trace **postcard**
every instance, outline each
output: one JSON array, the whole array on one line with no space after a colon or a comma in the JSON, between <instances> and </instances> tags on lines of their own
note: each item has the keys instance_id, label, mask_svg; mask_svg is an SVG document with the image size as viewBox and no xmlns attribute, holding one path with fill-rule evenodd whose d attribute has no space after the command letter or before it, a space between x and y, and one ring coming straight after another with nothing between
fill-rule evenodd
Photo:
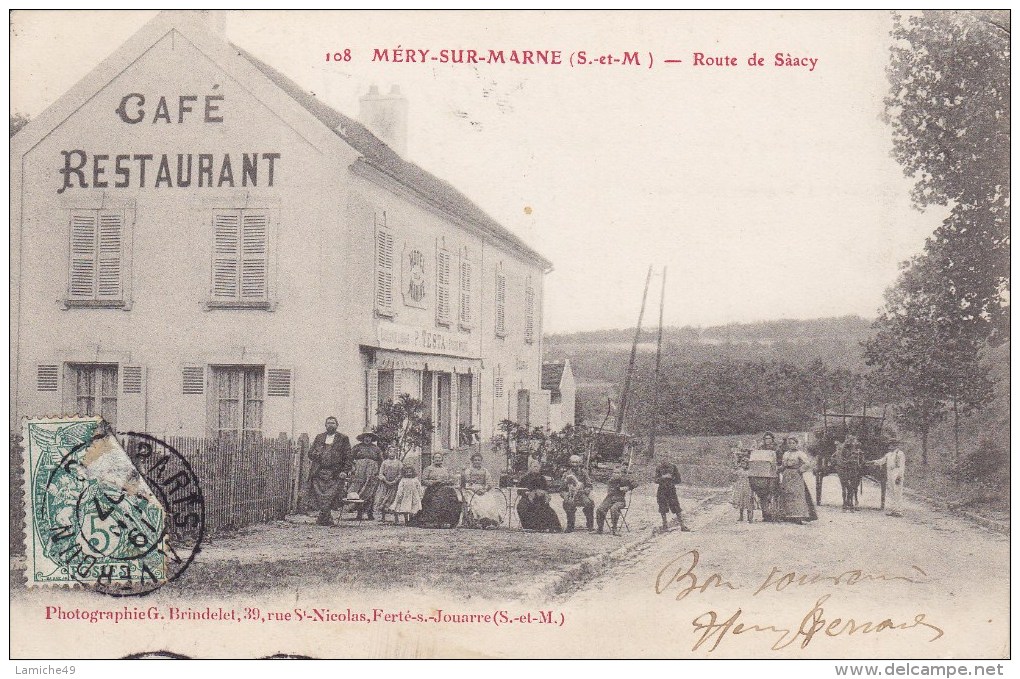
<instances>
[{"instance_id":1,"label":"postcard","mask_svg":"<svg viewBox=\"0 0 1020 679\"><path fill-rule=\"evenodd\" d=\"M14 11L11 15L10 393L11 659L501 658L872 659L881 674L906 658L996 660L1009 657L1009 145L1009 11L587 11Z\"/></svg>"}]
</instances>

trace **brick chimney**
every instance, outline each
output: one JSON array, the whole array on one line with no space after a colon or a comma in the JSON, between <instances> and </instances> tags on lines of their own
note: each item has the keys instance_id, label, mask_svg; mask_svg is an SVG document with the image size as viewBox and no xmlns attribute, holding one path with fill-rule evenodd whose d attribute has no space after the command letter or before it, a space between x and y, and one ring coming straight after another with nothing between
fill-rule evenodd
<instances>
[{"instance_id":1,"label":"brick chimney","mask_svg":"<svg viewBox=\"0 0 1020 679\"><path fill-rule=\"evenodd\" d=\"M360 98L359 119L364 125L398 154L403 157L406 153L407 139L408 101L402 95L398 86L393 85L389 94L385 95L380 94L377 86L372 85L367 93Z\"/></svg>"}]
</instances>

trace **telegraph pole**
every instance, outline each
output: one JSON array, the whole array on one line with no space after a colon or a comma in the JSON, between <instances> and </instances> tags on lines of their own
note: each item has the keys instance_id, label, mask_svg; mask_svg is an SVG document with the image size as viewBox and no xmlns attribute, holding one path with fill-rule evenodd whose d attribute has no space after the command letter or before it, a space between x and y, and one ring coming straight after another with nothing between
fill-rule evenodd
<instances>
[{"instance_id":1,"label":"telegraph pole","mask_svg":"<svg viewBox=\"0 0 1020 679\"><path fill-rule=\"evenodd\" d=\"M648 454L650 458L654 457L655 440L657 419L658 415L658 401L660 377L661 351L663 327L664 300L666 281L666 267L664 267L662 273L662 284L660 298L660 309L656 353L653 384L652 397L651 426L650 430Z\"/></svg>"},{"instance_id":2,"label":"telegraph pole","mask_svg":"<svg viewBox=\"0 0 1020 679\"><path fill-rule=\"evenodd\" d=\"M616 427L616 431L622 433L624 425L627 407L627 401L636 360L637 345L640 337L642 321L646 303L649 286L652 273L652 266L650 265L648 269L644 291L630 356L628 368L626 373L624 386L617 415Z\"/></svg>"}]
</instances>

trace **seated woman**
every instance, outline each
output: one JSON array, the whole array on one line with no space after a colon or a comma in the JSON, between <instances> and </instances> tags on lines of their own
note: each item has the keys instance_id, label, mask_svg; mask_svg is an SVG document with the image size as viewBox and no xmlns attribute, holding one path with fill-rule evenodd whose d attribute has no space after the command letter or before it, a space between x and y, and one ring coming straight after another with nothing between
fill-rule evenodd
<instances>
[{"instance_id":1,"label":"seated woman","mask_svg":"<svg viewBox=\"0 0 1020 679\"><path fill-rule=\"evenodd\" d=\"M457 482L455 475L447 468L443 466L443 455L437 452L432 459L432 465L425 469L421 477L421 482L425 489L422 499L422 509L415 518L418 525L440 527L446 526L452 528L459 524L462 507L461 501L454 487Z\"/></svg>"},{"instance_id":2,"label":"seated woman","mask_svg":"<svg viewBox=\"0 0 1020 679\"><path fill-rule=\"evenodd\" d=\"M541 465L535 460L530 460L528 473L519 480L517 485L521 489L519 501L516 508L519 516L521 528L527 530L558 532L562 532L562 524L550 504L547 480L541 472Z\"/></svg>"},{"instance_id":3,"label":"seated woman","mask_svg":"<svg viewBox=\"0 0 1020 679\"><path fill-rule=\"evenodd\" d=\"M495 487L492 476L482 465L483 459L481 453L471 454L471 465L463 470L461 477L461 485L465 505L464 526L474 528L487 528L499 526L503 521L506 508L505 498Z\"/></svg>"}]
</instances>

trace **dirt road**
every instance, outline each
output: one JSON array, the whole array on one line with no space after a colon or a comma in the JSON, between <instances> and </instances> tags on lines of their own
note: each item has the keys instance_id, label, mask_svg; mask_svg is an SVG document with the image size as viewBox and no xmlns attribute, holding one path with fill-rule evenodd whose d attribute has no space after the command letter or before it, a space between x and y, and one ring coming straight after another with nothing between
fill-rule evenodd
<instances>
[{"instance_id":1,"label":"dirt road","mask_svg":"<svg viewBox=\"0 0 1020 679\"><path fill-rule=\"evenodd\" d=\"M632 530L619 537L588 534L540 535L509 531L434 531L363 524L327 529L293 522L267 526L211 543L184 577L141 600L112 599L96 593L42 588L12 590L12 611L31 624L12 629L12 642L30 656L49 657L81 634L89 634L95 658L162 650L198 657L258 657L281 653L326 657L645 657L1000 658L1008 654L1009 540L951 515L908 502L904 518L889 518L873 507L878 493L869 488L861 512L846 514L835 506L838 485L830 481L819 521L808 525L737 523L726 492L686 489L681 494L696 532L650 535L657 520L652 487L640 487L628 520ZM157 617L127 622L50 616L54 610L105 613L136 608L157 612ZM565 567L580 560L591 565L579 573ZM535 589L542 578L551 578L559 584Z\"/></svg>"},{"instance_id":2,"label":"dirt road","mask_svg":"<svg viewBox=\"0 0 1020 679\"><path fill-rule=\"evenodd\" d=\"M563 597L559 605L569 610L588 611L598 608L618 619L634 618L627 635L605 624L590 628L593 647L613 646L622 655L661 655L666 648L683 657L928 657L983 658L1008 656L1009 606L1009 538L989 532L954 516L908 501L904 518L892 518L868 504L878 502L875 491L865 496L864 507L856 513L844 513L837 505L839 488L827 485L818 521L809 525L736 523L734 510L720 501L694 518L696 533L670 533L645 544L577 592ZM584 615L575 624L587 623Z\"/></svg>"}]
</instances>

